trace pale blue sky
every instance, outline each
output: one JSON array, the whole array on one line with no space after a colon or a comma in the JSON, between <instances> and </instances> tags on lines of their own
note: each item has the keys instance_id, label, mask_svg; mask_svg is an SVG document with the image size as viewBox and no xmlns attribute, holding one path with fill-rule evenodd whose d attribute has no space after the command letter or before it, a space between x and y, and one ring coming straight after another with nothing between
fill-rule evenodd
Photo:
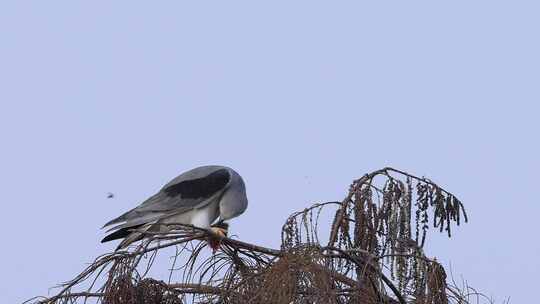
<instances>
[{"instance_id":1,"label":"pale blue sky","mask_svg":"<svg viewBox=\"0 0 540 304\"><path fill-rule=\"evenodd\" d=\"M437 238L426 251L453 268L454 275L463 275L474 287L501 300L509 295L514 303L530 303L540 269L538 231L539 113L540 51L538 35L540 6L537 1L308 1L153 1L1 1L0 6L0 169L4 239L0 256L2 263L2 303L15 303L35 295L46 294L48 288L73 277L96 256L113 248L114 244L100 244L102 224L145 199L176 174L197 165L213 163L229 165L245 176L250 202L249 210L231 225L241 239L269 246L279 245L279 229L288 214L313 202L342 199L352 178L387 165L431 178L462 198L472 222L454 231L452 240ZM105 199L108 190L117 194L114 200Z\"/></svg>"}]
</instances>

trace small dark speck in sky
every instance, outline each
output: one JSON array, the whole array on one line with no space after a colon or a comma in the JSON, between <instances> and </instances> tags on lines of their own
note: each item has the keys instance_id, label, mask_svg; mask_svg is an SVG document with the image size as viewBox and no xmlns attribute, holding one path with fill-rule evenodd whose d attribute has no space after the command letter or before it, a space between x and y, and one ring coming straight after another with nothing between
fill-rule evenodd
<instances>
[{"instance_id":1,"label":"small dark speck in sky","mask_svg":"<svg viewBox=\"0 0 540 304\"><path fill-rule=\"evenodd\" d=\"M114 198L115 195L113 193L109 192L107 194L107 198L110 199Z\"/></svg>"}]
</instances>

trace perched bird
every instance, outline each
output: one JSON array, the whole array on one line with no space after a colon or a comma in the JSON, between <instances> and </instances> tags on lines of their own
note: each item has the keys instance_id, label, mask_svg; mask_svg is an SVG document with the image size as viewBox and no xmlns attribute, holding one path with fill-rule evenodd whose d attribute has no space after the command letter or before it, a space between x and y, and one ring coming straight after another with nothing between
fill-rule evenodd
<instances>
[{"instance_id":1,"label":"perched bird","mask_svg":"<svg viewBox=\"0 0 540 304\"><path fill-rule=\"evenodd\" d=\"M101 243L123 238L116 250L126 247L130 244L143 238L145 232L163 232L168 230L164 224L175 223L186 224L210 230L222 236L227 234L228 225L225 221L235 217L243 213L248 205L244 181L240 175L232 169L224 166L201 166L183 173L169 182L157 193L135 208L108 222L102 228L115 224L119 224L106 231L114 231L103 239ZM215 252L220 243L210 242Z\"/></svg>"}]
</instances>

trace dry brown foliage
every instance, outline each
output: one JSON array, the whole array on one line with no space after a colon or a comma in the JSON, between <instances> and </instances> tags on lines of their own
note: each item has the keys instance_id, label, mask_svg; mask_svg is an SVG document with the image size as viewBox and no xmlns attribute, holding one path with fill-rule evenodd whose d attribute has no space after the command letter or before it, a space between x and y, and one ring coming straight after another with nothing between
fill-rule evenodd
<instances>
[{"instance_id":1,"label":"dry brown foliage","mask_svg":"<svg viewBox=\"0 0 540 304\"><path fill-rule=\"evenodd\" d=\"M415 303L419 304L478 303L483 297L465 284L460 289L452 279L450 283L444 268L437 261L426 256L423 249L430 226L451 236L452 224L458 225L467 219L462 203L453 195L431 181L391 168L385 168L365 175L352 183L344 201L317 204L291 215L286 221L281 232L282 244L280 249L272 249L227 238L221 239L221 250L214 255L208 254L206 239L211 235L204 230L180 225L169 225L171 231L166 234L150 234L141 244L129 251L120 251L100 256L74 279L62 285L56 296L34 298L26 302L55 304L93 302L110 304L125 303L131 304L178 303L274 303L278 304L301 303ZM147 276L159 252L167 249L175 249L168 278L152 279ZM336 213L330 226L320 222L321 212L330 208ZM324 234L329 239L323 242L319 237Z\"/></svg>"}]
</instances>

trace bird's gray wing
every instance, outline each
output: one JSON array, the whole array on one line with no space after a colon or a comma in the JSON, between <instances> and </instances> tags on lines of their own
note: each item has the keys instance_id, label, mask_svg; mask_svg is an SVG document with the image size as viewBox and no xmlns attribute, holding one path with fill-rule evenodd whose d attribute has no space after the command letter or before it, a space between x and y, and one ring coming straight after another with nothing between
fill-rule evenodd
<instances>
[{"instance_id":1,"label":"bird's gray wing","mask_svg":"<svg viewBox=\"0 0 540 304\"><path fill-rule=\"evenodd\" d=\"M125 222L108 230L114 230L155 221L165 216L181 213L204 206L223 193L230 181L231 177L228 169L223 167L214 167L208 166L194 169L183 174L174 179L163 187L158 193L148 199L140 205L104 225L104 227L114 224Z\"/></svg>"}]
</instances>

